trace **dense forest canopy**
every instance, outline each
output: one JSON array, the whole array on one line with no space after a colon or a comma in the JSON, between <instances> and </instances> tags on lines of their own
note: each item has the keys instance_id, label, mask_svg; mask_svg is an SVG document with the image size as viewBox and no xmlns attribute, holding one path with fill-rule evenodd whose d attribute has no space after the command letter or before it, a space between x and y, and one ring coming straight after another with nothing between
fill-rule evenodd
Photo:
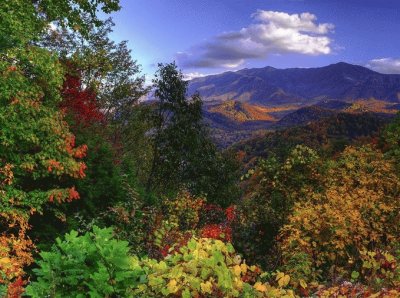
<instances>
[{"instance_id":1,"label":"dense forest canopy","mask_svg":"<svg viewBox=\"0 0 400 298\"><path fill-rule=\"evenodd\" d=\"M210 128L204 118L203 102L199 93L188 94L188 83L175 62L159 64L151 86L146 86L139 62L134 60L126 41L116 42L109 37L115 24L110 20L97 17L120 9L119 0L7 0L0 3L0 293L4 297L388 297L400 297L400 116L390 120L370 113L338 113L311 123L270 132L222 150L214 143ZM151 90L156 100L142 101Z\"/></svg>"}]
</instances>

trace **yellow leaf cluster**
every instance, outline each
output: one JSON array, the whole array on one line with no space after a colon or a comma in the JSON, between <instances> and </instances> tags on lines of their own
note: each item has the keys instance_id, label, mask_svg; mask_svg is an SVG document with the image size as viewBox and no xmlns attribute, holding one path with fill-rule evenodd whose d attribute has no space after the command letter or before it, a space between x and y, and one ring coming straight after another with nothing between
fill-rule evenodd
<instances>
[{"instance_id":1,"label":"yellow leaf cluster","mask_svg":"<svg viewBox=\"0 0 400 298\"><path fill-rule=\"evenodd\" d=\"M327 275L336 276L350 271L345 267L352 266L353 261L359 259L360 252L371 247L380 247L387 248L393 243L400 241L400 199L400 182L395 172L395 167L390 161L386 160L381 152L369 147L348 147L332 165L322 183L323 191L310 191L308 195L294 205L293 213L289 216L288 223L281 229L280 240L280 246L286 263L300 254L306 255L314 268L313 272L319 272ZM312 279L316 276L307 276Z\"/></svg>"}]
</instances>

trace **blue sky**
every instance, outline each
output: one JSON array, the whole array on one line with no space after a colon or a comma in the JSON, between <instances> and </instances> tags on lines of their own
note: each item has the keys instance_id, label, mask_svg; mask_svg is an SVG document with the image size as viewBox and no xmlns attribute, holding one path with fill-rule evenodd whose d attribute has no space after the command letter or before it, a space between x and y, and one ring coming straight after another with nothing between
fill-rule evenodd
<instances>
[{"instance_id":1,"label":"blue sky","mask_svg":"<svg viewBox=\"0 0 400 298\"><path fill-rule=\"evenodd\" d=\"M116 24L112 38L117 41L128 40L133 56L142 66L144 74L152 76L158 62L170 62L175 60L187 76L210 74L243 68L273 66L278 68L297 67L315 67L343 61L367 66L380 72L393 73L400 73L400 0L207 0L121 0L122 10L112 15Z\"/></svg>"}]
</instances>

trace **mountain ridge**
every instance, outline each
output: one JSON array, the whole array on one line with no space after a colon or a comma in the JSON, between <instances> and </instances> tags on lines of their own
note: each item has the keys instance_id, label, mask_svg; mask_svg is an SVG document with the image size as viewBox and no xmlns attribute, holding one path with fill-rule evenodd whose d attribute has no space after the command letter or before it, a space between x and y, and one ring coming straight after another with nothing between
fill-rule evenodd
<instances>
[{"instance_id":1,"label":"mountain ridge","mask_svg":"<svg viewBox=\"0 0 400 298\"><path fill-rule=\"evenodd\" d=\"M269 66L261 68L242 69L235 72L231 71L220 74L207 76L190 80L188 88L190 94L198 91L205 101L220 101L233 100L262 105L296 104L300 106L310 105L324 99L341 100L352 100L373 98L390 102L400 102L400 75L392 74L382 74L359 65L355 65L343 62L329 65L328 66L311 68L292 68L280 69Z\"/></svg>"}]
</instances>

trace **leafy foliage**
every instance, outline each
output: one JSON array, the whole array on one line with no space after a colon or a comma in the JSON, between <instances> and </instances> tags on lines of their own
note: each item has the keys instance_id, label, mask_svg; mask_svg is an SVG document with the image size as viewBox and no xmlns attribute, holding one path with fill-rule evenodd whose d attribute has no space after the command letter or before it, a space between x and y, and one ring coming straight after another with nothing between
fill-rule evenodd
<instances>
[{"instance_id":1,"label":"leafy foliage","mask_svg":"<svg viewBox=\"0 0 400 298\"><path fill-rule=\"evenodd\" d=\"M236 255L234 249L231 244L225 244L223 241L204 238L200 239L192 238L187 244L187 246L181 247L178 251L159 262L149 259L144 259L141 263L145 266L148 279L148 283L139 285L138 292L146 297L158 297L162 296L175 297L289 297L295 297L293 291L282 289L288 285L289 276L283 275L276 279L279 285L276 288L269 284L259 281L261 272L259 268L255 266L250 266L241 260L240 256ZM284 281L280 279L284 277Z\"/></svg>"},{"instance_id":2,"label":"leafy foliage","mask_svg":"<svg viewBox=\"0 0 400 298\"><path fill-rule=\"evenodd\" d=\"M128 254L129 250L127 241L120 241L112 239L113 235L112 229L100 229L93 226L93 232L87 233L81 236L75 231L65 235L64 242L59 237L51 251L39 253L42 259L38 262L39 268L33 270L37 277L37 281L31 283L26 290L26 294L31 297L43 297L49 295L53 297L64 297L68 296L81 297L85 292L92 297L121 296L123 297L132 296L131 291L144 273L140 268L132 268L132 261Z\"/></svg>"},{"instance_id":3,"label":"leafy foliage","mask_svg":"<svg viewBox=\"0 0 400 298\"><path fill-rule=\"evenodd\" d=\"M263 255L264 250L274 250L274 240L282 227L287 221L288 216L292 213L294 204L303 200L303 196L311 190L319 191L320 185L320 179L324 172L324 168L319 157L315 151L303 145L297 145L281 163L275 156L265 160L260 160L256 168L250 170L245 176L246 192L240 208L242 209L241 216L241 227L234 232L234 244L243 251L247 258L272 268L276 263L276 259Z\"/></svg>"},{"instance_id":4,"label":"leafy foliage","mask_svg":"<svg viewBox=\"0 0 400 298\"><path fill-rule=\"evenodd\" d=\"M79 70L70 63L67 63L68 72L63 85L62 95L63 99L62 103L62 107L66 109L68 114L72 117L75 125L82 125L87 126L96 123L101 123L104 119L104 114L100 111L100 107L96 99L96 94L91 90L83 88L82 83L81 74Z\"/></svg>"},{"instance_id":5,"label":"leafy foliage","mask_svg":"<svg viewBox=\"0 0 400 298\"><path fill-rule=\"evenodd\" d=\"M25 236L29 227L28 221L31 214L42 211L44 206L49 202L59 203L79 199L79 194L72 184L66 185L60 182L66 178L84 178L86 165L80 159L85 156L87 146L75 146L75 138L65 121L64 113L58 109L61 98L60 93L63 77L63 70L57 57L49 51L40 47L35 44L51 22L57 22L62 26L85 32L88 24L81 16L87 13L89 22L100 24L95 13L99 6L106 13L118 8L118 1L99 1L95 2L67 0L59 1L48 0L38 1L18 0L16 1L2 1L0 5L0 165L1 172L0 199L2 261L0 283L3 288L7 287L7 296L16 297L22 293L24 266L31 263L32 242Z\"/></svg>"},{"instance_id":6,"label":"leafy foliage","mask_svg":"<svg viewBox=\"0 0 400 298\"><path fill-rule=\"evenodd\" d=\"M305 254L311 266L300 274L311 279L321 278L325 279L329 277L334 280L351 272L351 268L360 262L362 252L371 248L389 249L395 243L399 241L399 203L398 198L400 183L394 172L394 168L390 161L385 160L382 153L369 147L354 148L349 146L337 161L332 163L323 182L324 190L320 192L310 191L303 201L295 204L293 214L289 216L288 223L281 231L281 247L285 263L298 254Z\"/></svg>"},{"instance_id":7,"label":"leafy foliage","mask_svg":"<svg viewBox=\"0 0 400 298\"><path fill-rule=\"evenodd\" d=\"M322 121L269 133L222 152L218 151L211 139L203 118L202 101L199 94L187 95L187 83L175 64L160 64L153 84L157 101L139 103L147 91L139 66L132 58L126 42L114 43L109 36L114 25L111 19L102 21L96 16L98 9L106 13L119 9L118 0L15 0L0 2L0 296L65 297L292 297L305 296L328 297L398 297L400 289L400 240L399 117L385 129L379 142L374 137L387 119L369 113L335 113ZM238 182L239 162L247 163L241 186L244 194L241 200ZM243 121L242 107L229 103L228 110ZM301 121L321 109L311 108L298 115ZM48 249L56 236L71 228L75 229ZM261 117L262 108L252 109L246 108L251 115ZM231 241L242 255L237 254ZM40 250L36 263L34 256ZM25 271L32 273L27 279Z\"/></svg>"},{"instance_id":8,"label":"leafy foliage","mask_svg":"<svg viewBox=\"0 0 400 298\"><path fill-rule=\"evenodd\" d=\"M237 171L234 161L218 153L210 138L202 120L202 102L199 94L194 94L190 99L186 97L187 87L187 82L183 80L183 76L175 64L171 63L166 65L160 64L154 81L155 95L158 99L154 113L153 152L153 159L147 184L147 190L153 189L163 194L177 192L181 188L186 188L195 195L206 195L210 202L217 202L222 205L227 206L237 198L238 191L235 187Z\"/></svg>"},{"instance_id":9,"label":"leafy foliage","mask_svg":"<svg viewBox=\"0 0 400 298\"><path fill-rule=\"evenodd\" d=\"M174 200L165 200L160 212L154 214L151 233L152 237L149 238L149 250L152 256L159 258L167 256L170 252L178 251L180 247L184 246L192 236L197 236L207 238L219 239L225 241L231 241L232 237L232 227L234 226L235 214L234 206L231 206L226 209L220 207L216 205L207 204L205 199L193 197L188 191L181 191Z\"/></svg>"},{"instance_id":10,"label":"leafy foliage","mask_svg":"<svg viewBox=\"0 0 400 298\"><path fill-rule=\"evenodd\" d=\"M37 262L40 268L34 269L37 280L30 283L26 290L26 294L31 297L41 297L49 295L55 297L75 296L79 297L86 293L92 297L116 296L123 297L240 297L295 297L293 291L285 289L289 283L290 277L280 272L271 275L267 274L262 275L262 271L256 266L248 266L236 253L231 244L217 240L204 238L200 239L194 238L190 239L187 244L161 261L146 258L140 259L135 256L129 256L127 242L113 239L111 229L101 229L94 227L92 232L80 236L74 231L66 235L64 241L58 239L50 252L41 252L41 260ZM268 278L269 282L263 280Z\"/></svg>"},{"instance_id":11,"label":"leafy foliage","mask_svg":"<svg viewBox=\"0 0 400 298\"><path fill-rule=\"evenodd\" d=\"M59 27L48 31L43 37L41 41L41 45L57 53L64 60L68 60L78 70L79 78L89 91L95 94L97 103L101 108L104 116L109 122L114 121L120 125L130 117L130 112L134 110L139 98L147 93L148 89L143 86L144 82L144 77L140 75L140 65L132 59L131 52L127 46L127 41L123 41L119 43L115 43L109 36L112 31L114 24L110 18L98 25L89 20L87 14L83 17L88 23L87 34L77 31L66 30ZM71 73L74 77L78 74Z\"/></svg>"},{"instance_id":12,"label":"leafy foliage","mask_svg":"<svg viewBox=\"0 0 400 298\"><path fill-rule=\"evenodd\" d=\"M13 297L19 297L23 292L23 286L25 285L24 276L24 267L31 264L33 261L31 251L34 247L32 241L25 235L29 227L26 218L16 214L0 213L2 232L0 236L0 292L2 296Z\"/></svg>"}]
</instances>

